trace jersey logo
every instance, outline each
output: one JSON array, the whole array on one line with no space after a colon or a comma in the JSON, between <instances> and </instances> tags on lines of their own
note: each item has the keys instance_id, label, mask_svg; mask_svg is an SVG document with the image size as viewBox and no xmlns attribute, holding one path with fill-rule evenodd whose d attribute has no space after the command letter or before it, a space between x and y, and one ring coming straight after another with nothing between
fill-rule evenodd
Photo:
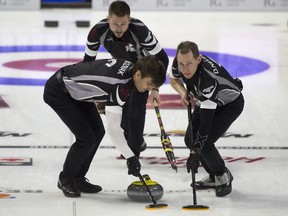
<instances>
[{"instance_id":1,"label":"jersey logo","mask_svg":"<svg viewBox=\"0 0 288 216\"><path fill-rule=\"evenodd\" d=\"M202 57L204 60L206 62L210 65L213 73L215 74L219 74L219 72L215 64L217 64L220 68L221 66L221 65L213 60L211 59L207 59L209 58Z\"/></svg>"},{"instance_id":2,"label":"jersey logo","mask_svg":"<svg viewBox=\"0 0 288 216\"><path fill-rule=\"evenodd\" d=\"M116 59L110 59L109 58L108 63L104 64L108 67L112 67L117 61Z\"/></svg>"},{"instance_id":3,"label":"jersey logo","mask_svg":"<svg viewBox=\"0 0 288 216\"><path fill-rule=\"evenodd\" d=\"M125 61L120 68L117 73L118 74L122 75L123 77L123 75L127 69L128 68L130 67L131 63L132 62L126 61Z\"/></svg>"},{"instance_id":4,"label":"jersey logo","mask_svg":"<svg viewBox=\"0 0 288 216\"><path fill-rule=\"evenodd\" d=\"M127 53L128 51L132 52L136 52L136 50L133 46L133 45L129 43L129 44L125 46Z\"/></svg>"}]
</instances>

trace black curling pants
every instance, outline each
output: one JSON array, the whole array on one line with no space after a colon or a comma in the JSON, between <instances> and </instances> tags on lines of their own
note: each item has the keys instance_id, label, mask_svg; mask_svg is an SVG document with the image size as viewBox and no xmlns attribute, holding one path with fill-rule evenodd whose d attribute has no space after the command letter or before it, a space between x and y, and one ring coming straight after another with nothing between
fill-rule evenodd
<instances>
[{"instance_id":1,"label":"black curling pants","mask_svg":"<svg viewBox=\"0 0 288 216\"><path fill-rule=\"evenodd\" d=\"M215 175L222 175L225 171L225 163L215 146L215 142L228 130L231 125L239 116L242 112L244 107L244 99L242 93L236 100L226 105L218 107L215 112L212 125L211 130L208 136L208 138L201 152L201 157L200 161L205 170L209 173L210 176L213 180ZM192 121L193 121L193 126L194 135L198 128L200 119L199 116L200 108L198 107L194 109Z\"/></svg>"},{"instance_id":2,"label":"black curling pants","mask_svg":"<svg viewBox=\"0 0 288 216\"><path fill-rule=\"evenodd\" d=\"M69 178L84 177L88 171L93 158L105 133L105 130L100 116L94 103L74 100L69 94L64 92L65 88L64 82L58 81L56 74L60 72L56 72L46 83L44 91L44 100L58 115L74 135L76 140L72 145L66 157L63 168L63 175Z\"/></svg>"},{"instance_id":3,"label":"black curling pants","mask_svg":"<svg viewBox=\"0 0 288 216\"><path fill-rule=\"evenodd\" d=\"M129 97L128 101L129 102L124 104L123 110L121 126L124 131L124 135L127 141L130 148L137 157L140 155L140 150L141 146L144 141L143 134L145 124L146 106L147 100L149 95L149 91L146 91L142 93L137 91L136 89L133 89Z\"/></svg>"}]
</instances>

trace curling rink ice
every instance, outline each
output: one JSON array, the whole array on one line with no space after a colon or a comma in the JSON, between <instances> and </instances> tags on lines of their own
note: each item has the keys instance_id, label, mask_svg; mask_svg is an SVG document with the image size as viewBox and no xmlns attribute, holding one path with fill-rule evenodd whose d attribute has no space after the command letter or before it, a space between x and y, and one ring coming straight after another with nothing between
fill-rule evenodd
<instances>
[{"instance_id":1,"label":"curling rink ice","mask_svg":"<svg viewBox=\"0 0 288 216\"><path fill-rule=\"evenodd\" d=\"M171 64L178 43L184 40L195 41L199 46L200 50L220 61L232 74L241 78L244 85L243 93L246 101L244 112L216 144L227 165L234 177L232 194L222 198L217 198L213 190L205 191L197 191L197 203L210 206L209 211L183 211L182 206L193 203L191 184L191 175L186 172L185 164L188 153L183 141L183 133L187 125L187 110L180 106L175 91L166 83L160 90L161 97L160 110L165 130L169 133L178 163L178 173L171 169L166 159L159 137L160 131L155 112L152 106L148 104L145 131L145 138L149 148L141 154L142 174L149 174L152 180L159 182L164 189L164 197L156 202L169 204L167 209L149 211L144 207L152 202L142 203L132 201L127 197L126 190L129 184L139 179L128 175L125 161L118 158L120 154L106 135L96 155L86 177L93 183L101 185L104 190L97 194L82 194L81 198L66 198L56 185L68 149L74 138L66 127L42 99L44 83L59 67L76 62L83 57L86 37L90 28L77 28L74 23L76 19L84 19L95 23L107 16L106 12L83 10L44 10L28 12L16 11L0 11L0 216L121 216L163 215L167 216L188 215L227 216L280 216L287 215L288 209L288 114L287 110L288 102L288 43L287 12L132 12L132 16L141 19L153 32L169 55ZM59 28L45 28L43 22L48 19L60 19ZM197 181L206 175L201 167L196 177ZM99 54L99 58L110 57L103 49Z\"/></svg>"}]
</instances>

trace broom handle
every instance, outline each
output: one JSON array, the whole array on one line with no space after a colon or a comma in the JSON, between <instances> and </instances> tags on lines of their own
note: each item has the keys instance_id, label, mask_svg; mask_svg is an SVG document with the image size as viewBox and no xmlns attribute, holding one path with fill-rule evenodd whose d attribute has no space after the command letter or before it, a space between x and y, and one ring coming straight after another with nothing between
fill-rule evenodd
<instances>
[{"instance_id":1,"label":"broom handle","mask_svg":"<svg viewBox=\"0 0 288 216\"><path fill-rule=\"evenodd\" d=\"M141 182L145 187L149 196L149 197L155 206L157 203L152 194L149 188L146 183L141 174L140 173L139 178Z\"/></svg>"},{"instance_id":2,"label":"broom handle","mask_svg":"<svg viewBox=\"0 0 288 216\"><path fill-rule=\"evenodd\" d=\"M191 170L192 180L193 197L193 204L196 205L197 205L196 187L195 181L196 182L195 178L195 174L194 170ZM188 109L188 113L189 123L192 124L192 116L191 112L192 106L189 100ZM189 132L193 133L192 131Z\"/></svg>"},{"instance_id":3,"label":"broom handle","mask_svg":"<svg viewBox=\"0 0 288 216\"><path fill-rule=\"evenodd\" d=\"M193 193L193 204L196 205L197 205L197 200L196 191L195 176L195 172L192 170L191 169L192 179Z\"/></svg>"}]
</instances>

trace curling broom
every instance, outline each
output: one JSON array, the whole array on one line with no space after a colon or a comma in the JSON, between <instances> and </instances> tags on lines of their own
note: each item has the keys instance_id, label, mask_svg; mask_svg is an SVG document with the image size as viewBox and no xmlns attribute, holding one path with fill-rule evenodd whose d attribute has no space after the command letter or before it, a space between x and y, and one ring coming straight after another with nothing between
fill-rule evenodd
<instances>
[{"instance_id":1,"label":"curling broom","mask_svg":"<svg viewBox=\"0 0 288 216\"><path fill-rule=\"evenodd\" d=\"M209 210L209 206L202 205L198 205L197 202L196 190L196 186L195 182L196 182L195 178L195 174L194 170L191 170L192 178L192 182L193 198L193 205L187 205L182 207L183 210ZM188 114L189 128L188 128L191 138L190 137L190 142L192 142L193 138L193 130L192 119L191 108L191 104L189 100L189 105L187 106L188 110Z\"/></svg>"},{"instance_id":2,"label":"curling broom","mask_svg":"<svg viewBox=\"0 0 288 216\"><path fill-rule=\"evenodd\" d=\"M169 206L166 204L160 204L160 203L158 204L152 194L151 191L147 185L141 174L140 173L139 178L141 182L145 187L149 196L149 197L153 203L154 204L147 205L145 208L148 210L153 210L166 208Z\"/></svg>"},{"instance_id":3,"label":"curling broom","mask_svg":"<svg viewBox=\"0 0 288 216\"><path fill-rule=\"evenodd\" d=\"M178 171L177 167L177 163L174 155L174 151L170 139L166 133L164 129L164 128L158 105L158 103L156 99L154 99L153 102L154 102L154 106L158 121L161 132L161 141L164 151L169 162L172 168L173 169L177 172Z\"/></svg>"}]
</instances>

